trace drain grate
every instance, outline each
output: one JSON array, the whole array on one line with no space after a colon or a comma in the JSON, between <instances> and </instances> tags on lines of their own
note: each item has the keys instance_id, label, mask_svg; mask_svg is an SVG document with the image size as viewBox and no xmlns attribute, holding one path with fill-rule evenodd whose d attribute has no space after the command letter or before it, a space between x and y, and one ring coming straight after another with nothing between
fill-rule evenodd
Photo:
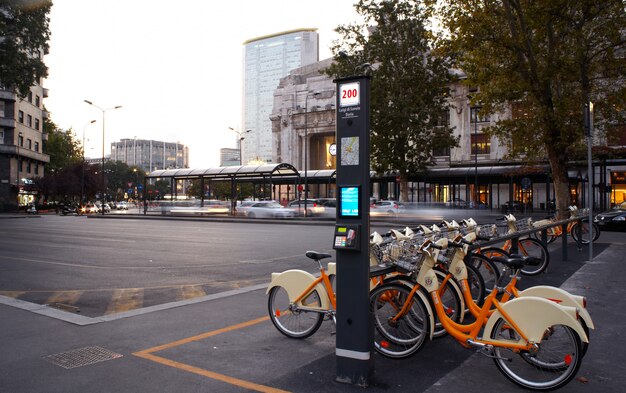
<instances>
[{"instance_id":1,"label":"drain grate","mask_svg":"<svg viewBox=\"0 0 626 393\"><path fill-rule=\"evenodd\" d=\"M66 369L76 368L122 357L123 355L119 354L97 346L90 346L66 352L45 356L44 359L54 364L62 367Z\"/></svg>"}]
</instances>

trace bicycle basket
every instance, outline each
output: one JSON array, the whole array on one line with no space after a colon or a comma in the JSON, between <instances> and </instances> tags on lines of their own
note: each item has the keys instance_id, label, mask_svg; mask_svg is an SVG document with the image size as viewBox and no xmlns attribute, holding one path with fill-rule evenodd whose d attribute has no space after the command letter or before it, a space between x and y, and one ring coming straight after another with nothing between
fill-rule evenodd
<instances>
[{"instance_id":1,"label":"bicycle basket","mask_svg":"<svg viewBox=\"0 0 626 393\"><path fill-rule=\"evenodd\" d=\"M532 229L532 219L530 218L525 218L521 219L517 219L515 223L515 227L517 231L526 231L530 229Z\"/></svg>"}]
</instances>

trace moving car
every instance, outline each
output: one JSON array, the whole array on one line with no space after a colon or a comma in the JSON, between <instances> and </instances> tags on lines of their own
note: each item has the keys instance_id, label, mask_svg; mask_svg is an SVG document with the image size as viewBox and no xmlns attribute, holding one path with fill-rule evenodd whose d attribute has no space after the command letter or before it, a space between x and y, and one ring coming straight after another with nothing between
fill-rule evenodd
<instances>
[{"instance_id":1,"label":"moving car","mask_svg":"<svg viewBox=\"0 0 626 393\"><path fill-rule=\"evenodd\" d=\"M385 216L396 215L403 209L403 205L399 202L392 200L383 200L377 202L370 206L370 216Z\"/></svg>"},{"instance_id":2,"label":"moving car","mask_svg":"<svg viewBox=\"0 0 626 393\"><path fill-rule=\"evenodd\" d=\"M600 228L602 230L614 229L617 230L626 230L626 201L621 203L614 206L611 210L600 213L594 217L594 221Z\"/></svg>"},{"instance_id":3,"label":"moving car","mask_svg":"<svg viewBox=\"0 0 626 393\"><path fill-rule=\"evenodd\" d=\"M246 201L237 207L237 215L243 215L249 218L292 218L297 216L297 211L294 209L284 207L275 201Z\"/></svg>"},{"instance_id":4,"label":"moving car","mask_svg":"<svg viewBox=\"0 0 626 393\"><path fill-rule=\"evenodd\" d=\"M324 213L326 211L322 205L322 201L318 199L306 199L306 206L307 216L318 216ZM294 200L288 203L287 207L296 210L299 216L304 216L305 206L305 199L299 200Z\"/></svg>"}]
</instances>

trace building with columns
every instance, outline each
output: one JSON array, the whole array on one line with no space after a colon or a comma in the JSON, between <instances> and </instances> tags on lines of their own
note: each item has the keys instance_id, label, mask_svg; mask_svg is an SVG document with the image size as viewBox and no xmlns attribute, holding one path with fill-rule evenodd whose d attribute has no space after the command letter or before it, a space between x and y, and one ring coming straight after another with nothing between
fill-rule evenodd
<instances>
[{"instance_id":1,"label":"building with columns","mask_svg":"<svg viewBox=\"0 0 626 393\"><path fill-rule=\"evenodd\" d=\"M465 206L499 209L509 201L519 201L532 209L547 209L554 197L549 162L527 165L523 159L512 160L507 158L508 149L495 137L490 137L482 131L501 119L515 118L517 113L514 105L503 112L492 116L481 116L479 107L471 107L469 98L476 90L458 81L450 86L450 108L447 121L459 138L459 147L434 152L434 164L425 174L412 177L410 185L409 201L432 203L458 203ZM273 146L273 160L278 163L287 162L303 172L305 156L308 160L306 167L311 171L336 168L335 157L330 154L329 148L335 141L335 85L330 77L321 73L333 60L327 59L319 62L292 70L288 76L281 78L274 94L274 105L270 117L272 124ZM571 202L586 207L588 181L593 181L595 208L601 209L626 200L626 160L614 159L594 163L593 173L589 176L585 163L573 163L569 172ZM398 199L399 187L392 172L374 179L373 189L374 197L382 199ZM607 143L599 134L594 140L595 145ZM460 71L458 75L462 81L464 74Z\"/></svg>"}]
</instances>

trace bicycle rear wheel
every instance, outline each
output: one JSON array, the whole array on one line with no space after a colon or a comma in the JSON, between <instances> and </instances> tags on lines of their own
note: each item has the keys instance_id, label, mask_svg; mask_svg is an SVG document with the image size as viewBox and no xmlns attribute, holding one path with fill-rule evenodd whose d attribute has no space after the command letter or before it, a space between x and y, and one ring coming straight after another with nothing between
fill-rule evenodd
<instances>
[{"instance_id":1,"label":"bicycle rear wheel","mask_svg":"<svg viewBox=\"0 0 626 393\"><path fill-rule=\"evenodd\" d=\"M573 239L578 242L579 240L578 238L579 224L583 224L580 227L581 237L580 242L583 244L589 244L589 234L592 230L592 241L596 241L600 235L600 229L596 223L592 223L591 228L588 221L581 221L583 222L578 222L573 225L570 232Z\"/></svg>"},{"instance_id":2,"label":"bicycle rear wheel","mask_svg":"<svg viewBox=\"0 0 626 393\"><path fill-rule=\"evenodd\" d=\"M390 282L377 287L370 294L370 304L374 329L374 344L375 350L384 356L398 359L408 357L418 352L426 342L429 336L430 328L430 321L428 311L421 297L417 296L410 296L411 288L399 282ZM409 302L405 312L400 314L405 302Z\"/></svg>"},{"instance_id":3,"label":"bicycle rear wheel","mask_svg":"<svg viewBox=\"0 0 626 393\"><path fill-rule=\"evenodd\" d=\"M523 352L517 353L510 349L499 347L494 348L494 361L499 370L510 380L520 386L533 390L544 391L556 389L565 385L575 376L581 364L582 354L581 338L569 326L555 325L547 329L536 353ZM496 322L491 338L507 341L516 342L521 339L519 335L503 318Z\"/></svg>"},{"instance_id":4,"label":"bicycle rear wheel","mask_svg":"<svg viewBox=\"0 0 626 393\"><path fill-rule=\"evenodd\" d=\"M287 291L281 286L271 288L268 299L268 309L270 318L275 327L283 334L288 337L302 339L310 336L318 330L323 320L323 314L318 312L301 310L298 306L317 308L321 308L321 302L320 297L317 291L313 291L297 305L291 303L289 299Z\"/></svg>"}]
</instances>

